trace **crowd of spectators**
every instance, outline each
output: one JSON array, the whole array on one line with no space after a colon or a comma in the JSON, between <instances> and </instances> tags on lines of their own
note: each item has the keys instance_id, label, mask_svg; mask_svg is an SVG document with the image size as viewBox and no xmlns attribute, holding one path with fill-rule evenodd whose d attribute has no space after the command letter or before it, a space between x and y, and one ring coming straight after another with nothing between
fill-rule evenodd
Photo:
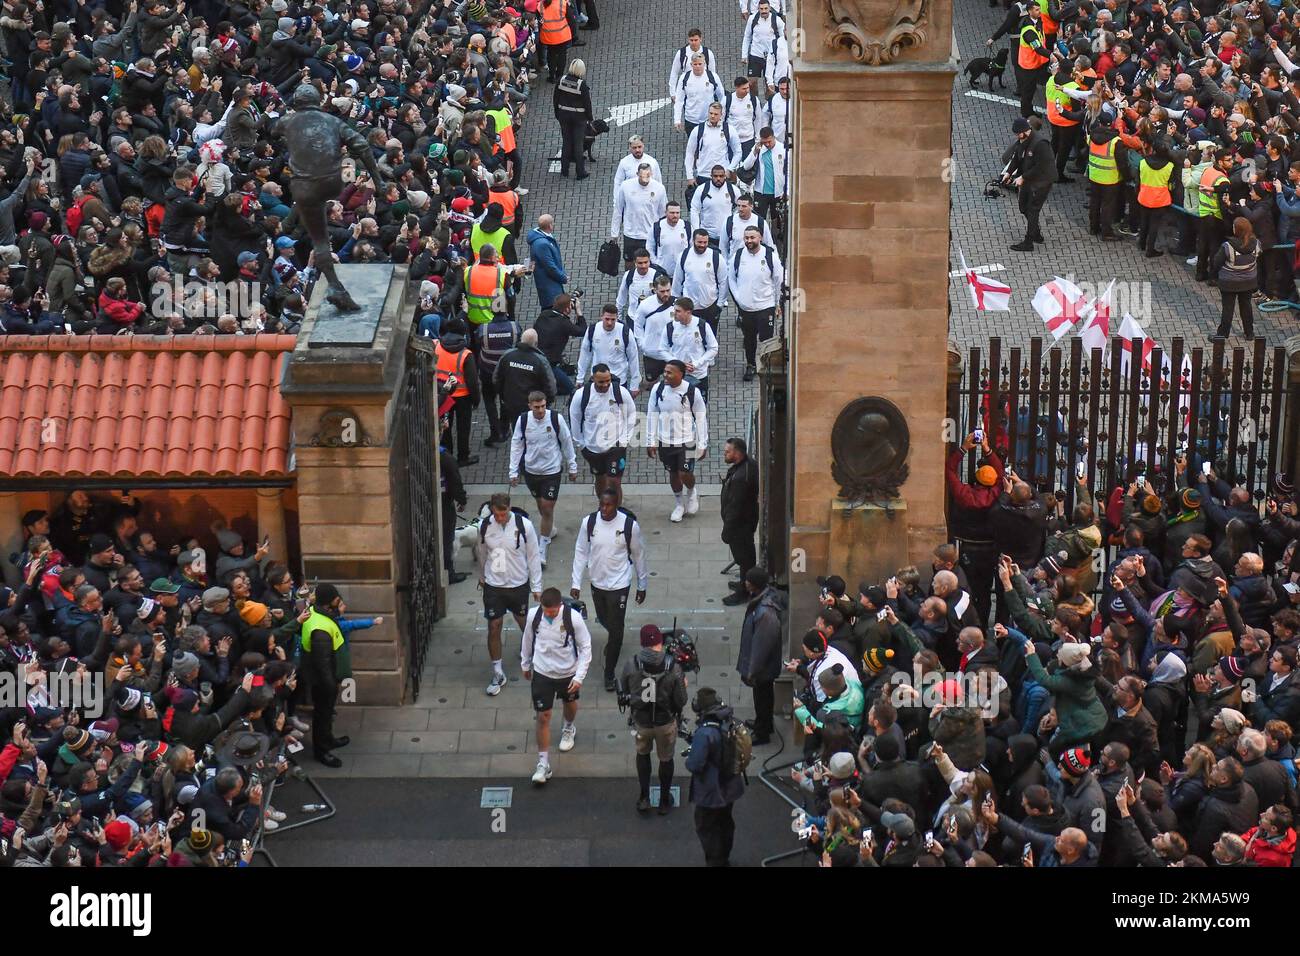
<instances>
[{"instance_id":1,"label":"crowd of spectators","mask_svg":"<svg viewBox=\"0 0 1300 956\"><path fill-rule=\"evenodd\" d=\"M1005 454L972 436L952 450L948 465L952 542L936 547L930 567L903 567L885 581L863 581L854 591L839 577L822 578L820 615L802 639L802 655L784 665L803 680L793 708L804 731L804 758L793 772L807 799L806 839L825 865L914 866L1291 866L1295 857L1296 747L1300 718L1300 690L1295 675L1300 634L1300 530L1294 486L1280 474L1261 493L1228 481L1198 460L1178 459L1171 488L1161 495L1142 474L1098 503L1080 478L1070 514L1061 495L1041 495L1004 465ZM740 655L742 679L757 688L774 681L784 663L762 590L754 585ZM972 454L979 460L974 483L961 480L961 465Z\"/></svg>"}]
</instances>

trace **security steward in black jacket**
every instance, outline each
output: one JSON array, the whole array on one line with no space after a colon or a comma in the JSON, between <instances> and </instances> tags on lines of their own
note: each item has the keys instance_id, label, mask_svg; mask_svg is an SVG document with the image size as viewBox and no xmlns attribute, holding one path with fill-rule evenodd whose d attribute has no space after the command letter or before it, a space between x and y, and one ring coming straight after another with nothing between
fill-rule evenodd
<instances>
[{"instance_id":1,"label":"security steward in black jacket","mask_svg":"<svg viewBox=\"0 0 1300 956\"><path fill-rule=\"evenodd\" d=\"M1023 241L1010 247L1013 251L1032 252L1035 244L1045 242L1040 229L1040 215L1056 178L1056 158L1049 141L1040 131L1033 129L1030 119L1018 118L1013 123L1012 129L1018 139L1017 156L1009 173L1012 183L1019 188L1019 210L1026 220L1026 235Z\"/></svg>"},{"instance_id":2,"label":"security steward in black jacket","mask_svg":"<svg viewBox=\"0 0 1300 956\"><path fill-rule=\"evenodd\" d=\"M731 583L732 593L722 600L727 606L737 606L748 602L749 598L743 584L746 573L757 564L754 537L759 521L758 494L759 477L757 466L748 455L745 441L738 437L728 439L724 451L724 460L729 466L721 491L722 540L729 545L732 557L738 568L739 580Z\"/></svg>"},{"instance_id":3,"label":"security steward in black jacket","mask_svg":"<svg viewBox=\"0 0 1300 956\"><path fill-rule=\"evenodd\" d=\"M333 732L333 722L340 682L351 673L348 650L336 623L345 609L338 590L333 584L324 583L317 586L311 614L302 626L301 643L303 654L302 666L310 680L313 710L311 735L315 760L327 766L337 768L343 763L332 751L351 742L347 736L336 737Z\"/></svg>"}]
</instances>

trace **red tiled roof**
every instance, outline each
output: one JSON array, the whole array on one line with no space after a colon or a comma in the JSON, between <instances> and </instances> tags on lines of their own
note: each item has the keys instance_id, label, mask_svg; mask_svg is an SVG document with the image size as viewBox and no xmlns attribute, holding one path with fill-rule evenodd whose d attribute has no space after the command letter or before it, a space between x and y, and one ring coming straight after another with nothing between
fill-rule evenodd
<instances>
[{"instance_id":1,"label":"red tiled roof","mask_svg":"<svg viewBox=\"0 0 1300 956\"><path fill-rule=\"evenodd\" d=\"M217 476L270 477L288 474L291 409L278 392L284 356L295 348L296 336L262 334L251 336L222 335L146 336L0 336L0 477L198 477Z\"/></svg>"}]
</instances>

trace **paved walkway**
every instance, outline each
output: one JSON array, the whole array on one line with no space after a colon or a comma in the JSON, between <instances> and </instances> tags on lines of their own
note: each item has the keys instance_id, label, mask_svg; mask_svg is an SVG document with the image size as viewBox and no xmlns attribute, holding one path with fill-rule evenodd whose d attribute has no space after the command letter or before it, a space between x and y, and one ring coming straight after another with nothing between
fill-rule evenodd
<instances>
[{"instance_id":1,"label":"paved walkway","mask_svg":"<svg viewBox=\"0 0 1300 956\"><path fill-rule=\"evenodd\" d=\"M339 707L335 732L350 734L353 743L338 752L345 765L334 772L314 764L310 771L325 776L367 777L452 776L521 779L530 775L536 763L532 710L526 683L520 677L520 633L511 619L505 626L505 667L511 683L495 698L483 693L491 674L481 599L473 577L448 589L449 614L437 624L418 698L413 706L394 708ZM729 549L720 540L717 488L703 488L699 513L674 526L667 518L674 502L667 486L628 485L624 503L639 517L647 542L651 582L644 606L629 605L622 661L636 651L640 626L651 622L667 630L676 620L696 641L703 671L688 678L691 690L707 684L716 688L746 716L753 716L749 690L740 684L734 666L744 609L723 606L728 579L719 573L730 561ZM588 611L593 639L593 667L581 694L576 750L562 755L552 747L552 763L557 775L597 777L632 775L632 746L626 716L618 711L614 693L604 692L601 671L606 634ZM544 577L544 584L568 593L576 528L596 506L589 484L564 485L556 512L556 535ZM494 486L470 486L470 503L484 499ZM558 744L559 708L552 714ZM590 610L590 590L584 583L584 598ZM462 555L458 567L471 567Z\"/></svg>"}]
</instances>

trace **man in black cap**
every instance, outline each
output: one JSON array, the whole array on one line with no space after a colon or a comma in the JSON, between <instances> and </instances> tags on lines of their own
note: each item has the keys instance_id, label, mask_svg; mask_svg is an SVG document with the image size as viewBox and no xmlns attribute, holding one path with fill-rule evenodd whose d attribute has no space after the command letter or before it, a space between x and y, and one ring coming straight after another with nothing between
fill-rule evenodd
<instances>
[{"instance_id":1,"label":"man in black cap","mask_svg":"<svg viewBox=\"0 0 1300 956\"><path fill-rule=\"evenodd\" d=\"M333 722L340 682L351 677L350 658L337 622L346 608L337 588L326 582L317 586L311 614L302 626L301 645L305 655L305 669L310 679L313 708L312 723L312 741L315 760L329 767L338 768L343 763L332 751L350 742L348 736L336 737L333 732Z\"/></svg>"},{"instance_id":2,"label":"man in black cap","mask_svg":"<svg viewBox=\"0 0 1300 956\"><path fill-rule=\"evenodd\" d=\"M1047 138L1033 128L1027 119L1017 118L1011 127L1017 139L1018 160L1012 182L1019 190L1019 210L1026 220L1026 235L1024 240L1011 246L1012 251L1033 252L1034 243L1045 242L1040 230L1039 217L1056 177L1055 155Z\"/></svg>"},{"instance_id":3,"label":"man in black cap","mask_svg":"<svg viewBox=\"0 0 1300 956\"><path fill-rule=\"evenodd\" d=\"M724 703L714 688L704 687L698 691L691 705L699 720L686 761L686 767L692 774L690 800L695 805L694 816L695 828L705 854L706 864L711 867L729 866L735 831L733 812L734 803L744 794L744 778L738 774L731 774L724 764L725 745L723 727L732 719L732 708Z\"/></svg>"}]
</instances>

